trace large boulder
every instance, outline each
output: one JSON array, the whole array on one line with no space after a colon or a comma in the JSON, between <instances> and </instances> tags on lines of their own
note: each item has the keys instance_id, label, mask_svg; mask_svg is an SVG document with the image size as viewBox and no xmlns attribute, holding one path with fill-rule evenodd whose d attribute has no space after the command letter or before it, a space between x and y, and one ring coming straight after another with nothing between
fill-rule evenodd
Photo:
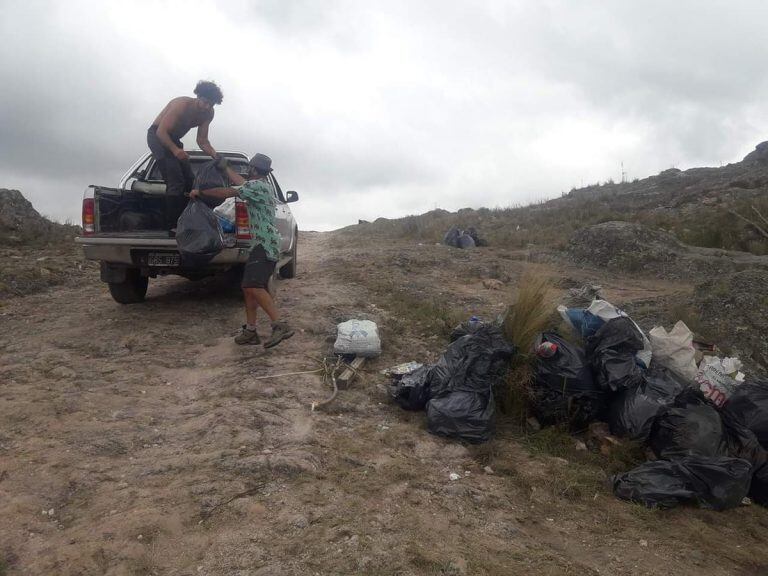
<instances>
[{"instance_id":1,"label":"large boulder","mask_svg":"<svg viewBox=\"0 0 768 576\"><path fill-rule=\"evenodd\" d=\"M674 236L666 232L634 223L619 221L611 221L580 229L571 238L568 248L568 253L574 261L597 266L620 272L638 272L649 269L662 269L670 274L674 274L679 254L684 248Z\"/></svg>"}]
</instances>

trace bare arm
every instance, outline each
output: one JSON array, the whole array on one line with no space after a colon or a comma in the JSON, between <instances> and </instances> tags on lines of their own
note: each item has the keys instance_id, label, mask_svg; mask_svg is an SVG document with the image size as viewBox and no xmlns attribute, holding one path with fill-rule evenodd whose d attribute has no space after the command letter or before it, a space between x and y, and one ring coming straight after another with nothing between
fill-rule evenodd
<instances>
[{"instance_id":1,"label":"bare arm","mask_svg":"<svg viewBox=\"0 0 768 576\"><path fill-rule=\"evenodd\" d=\"M229 180L233 185L238 186L244 184L246 180L239 174L232 169L231 167L227 166L226 171L227 176Z\"/></svg>"},{"instance_id":2,"label":"bare arm","mask_svg":"<svg viewBox=\"0 0 768 576\"><path fill-rule=\"evenodd\" d=\"M169 133L179 121L184 107L183 102L178 101L171 104L159 123L156 134L163 145L174 154L177 158L182 159L188 158L185 152L174 143L171 138ZM180 158L181 154L186 158Z\"/></svg>"},{"instance_id":3,"label":"bare arm","mask_svg":"<svg viewBox=\"0 0 768 576\"><path fill-rule=\"evenodd\" d=\"M233 188L213 188L202 191L196 189L191 191L189 195L192 198L197 198L201 196L207 196L220 199L224 199L238 195L238 191Z\"/></svg>"},{"instance_id":4,"label":"bare arm","mask_svg":"<svg viewBox=\"0 0 768 576\"><path fill-rule=\"evenodd\" d=\"M215 158L217 154L213 147L211 145L208 139L208 130L214 115L212 110L210 116L210 117L198 126L196 141L201 150L213 158Z\"/></svg>"}]
</instances>

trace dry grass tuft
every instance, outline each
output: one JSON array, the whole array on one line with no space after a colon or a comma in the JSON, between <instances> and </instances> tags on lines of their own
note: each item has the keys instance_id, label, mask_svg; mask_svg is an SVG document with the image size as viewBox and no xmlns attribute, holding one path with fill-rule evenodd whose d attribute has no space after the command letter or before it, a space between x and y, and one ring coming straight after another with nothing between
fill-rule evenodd
<instances>
[{"instance_id":1,"label":"dry grass tuft","mask_svg":"<svg viewBox=\"0 0 768 576\"><path fill-rule=\"evenodd\" d=\"M506 337L518 348L518 352L523 355L528 355L532 349L537 336L548 327L552 319L555 302L555 297L550 277L538 272L529 271L524 274L519 283L517 300L508 309L503 322L503 329Z\"/></svg>"}]
</instances>

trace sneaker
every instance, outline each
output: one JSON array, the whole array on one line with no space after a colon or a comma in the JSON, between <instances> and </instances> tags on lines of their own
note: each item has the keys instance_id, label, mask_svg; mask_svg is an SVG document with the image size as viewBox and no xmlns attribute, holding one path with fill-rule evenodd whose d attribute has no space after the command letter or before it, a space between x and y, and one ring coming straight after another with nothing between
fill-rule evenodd
<instances>
[{"instance_id":1,"label":"sneaker","mask_svg":"<svg viewBox=\"0 0 768 576\"><path fill-rule=\"evenodd\" d=\"M276 322L272 324L272 333L269 339L264 344L264 348L270 348L280 343L280 342L293 336L294 332L286 322Z\"/></svg>"},{"instance_id":2,"label":"sneaker","mask_svg":"<svg viewBox=\"0 0 768 576\"><path fill-rule=\"evenodd\" d=\"M235 343L242 345L245 344L250 344L257 345L261 343L259 336L256 330L251 330L246 327L246 325L243 325L241 331L234 339Z\"/></svg>"}]
</instances>

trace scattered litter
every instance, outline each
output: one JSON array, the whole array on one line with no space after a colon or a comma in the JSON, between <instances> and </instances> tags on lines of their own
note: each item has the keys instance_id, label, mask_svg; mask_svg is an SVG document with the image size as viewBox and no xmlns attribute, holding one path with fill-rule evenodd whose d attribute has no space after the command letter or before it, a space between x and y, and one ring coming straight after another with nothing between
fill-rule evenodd
<instances>
[{"instance_id":1,"label":"scattered litter","mask_svg":"<svg viewBox=\"0 0 768 576\"><path fill-rule=\"evenodd\" d=\"M614 493L618 498L642 504L650 508L671 508L679 504L693 502L704 508L723 510L737 507L747 495L750 483L750 464L743 459L723 457L716 458L708 457L689 456L672 462L660 460L647 462L629 472L614 476L612 480Z\"/></svg>"},{"instance_id":2,"label":"scattered litter","mask_svg":"<svg viewBox=\"0 0 768 576\"><path fill-rule=\"evenodd\" d=\"M460 479L462 477L458 474L453 472L449 474L449 478L451 481L455 481Z\"/></svg>"},{"instance_id":3,"label":"scattered litter","mask_svg":"<svg viewBox=\"0 0 768 576\"><path fill-rule=\"evenodd\" d=\"M651 343L654 361L660 365L671 370L681 377L691 382L695 379L697 370L695 358L696 351L693 345L693 334L682 321L678 321L669 333L663 326L654 327L649 333L649 338Z\"/></svg>"},{"instance_id":4,"label":"scattered litter","mask_svg":"<svg viewBox=\"0 0 768 576\"><path fill-rule=\"evenodd\" d=\"M411 373L417 369L423 366L423 364L413 361L408 362L404 363L382 370L380 373L386 376L397 378Z\"/></svg>"},{"instance_id":5,"label":"scattered litter","mask_svg":"<svg viewBox=\"0 0 768 576\"><path fill-rule=\"evenodd\" d=\"M727 357L722 359L714 356L705 356L701 362L695 378L705 396L718 406L723 406L728 400L736 389L744 380L745 376L740 370L742 366L741 361L736 358Z\"/></svg>"},{"instance_id":6,"label":"scattered litter","mask_svg":"<svg viewBox=\"0 0 768 576\"><path fill-rule=\"evenodd\" d=\"M363 320L353 319L348 321L340 323L337 327L337 338L334 345L334 353L344 355L355 355L365 357L375 357L381 355L381 343L376 323L368 320Z\"/></svg>"},{"instance_id":7,"label":"scattered litter","mask_svg":"<svg viewBox=\"0 0 768 576\"><path fill-rule=\"evenodd\" d=\"M487 465L483 469L485 473L485 474L492 475L494 474L494 469L493 471L492 467Z\"/></svg>"}]
</instances>

